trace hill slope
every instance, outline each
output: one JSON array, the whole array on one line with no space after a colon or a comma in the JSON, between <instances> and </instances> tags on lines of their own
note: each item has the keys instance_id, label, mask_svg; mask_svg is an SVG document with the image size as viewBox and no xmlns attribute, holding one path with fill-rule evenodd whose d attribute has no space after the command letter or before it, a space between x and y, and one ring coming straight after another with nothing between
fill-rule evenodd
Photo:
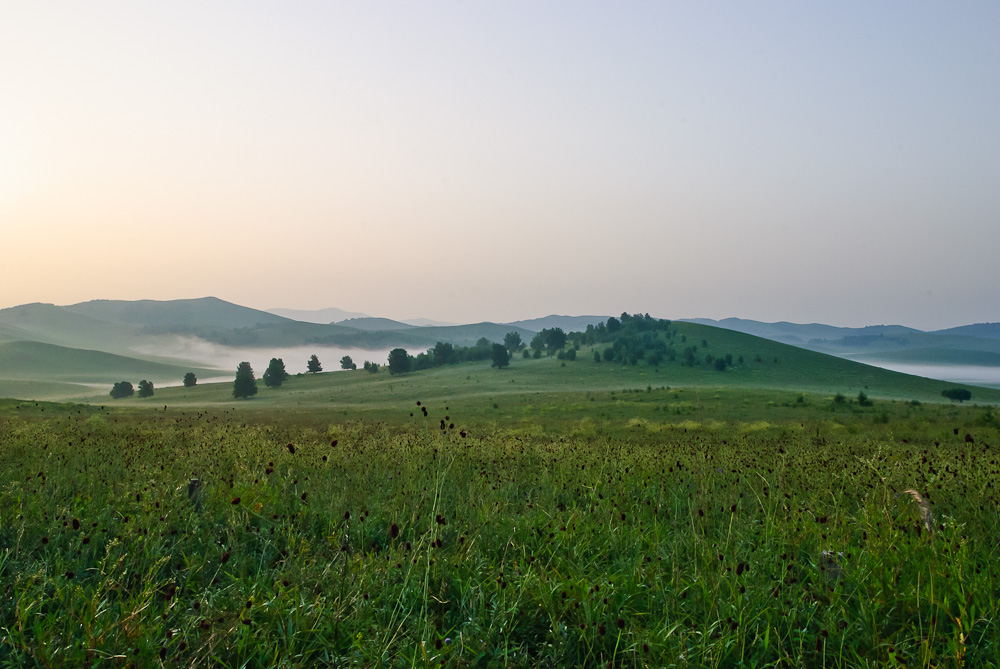
<instances>
[{"instance_id":1,"label":"hill slope","mask_svg":"<svg viewBox=\"0 0 1000 669\"><path fill-rule=\"evenodd\" d=\"M130 380L135 383L144 378L155 382L180 382L186 372L193 371L200 376L212 376L220 374L215 370L147 361L100 351L76 349L39 342L14 341L0 343L0 379L8 381L32 381L86 383L111 383L122 380Z\"/></svg>"},{"instance_id":2,"label":"hill slope","mask_svg":"<svg viewBox=\"0 0 1000 669\"><path fill-rule=\"evenodd\" d=\"M132 301L96 300L63 307L66 311L105 321L136 326L148 331L187 332L192 329L209 328L223 328L230 329L252 327L262 324L287 323L290 319L270 313L236 305L214 297L164 301L144 300Z\"/></svg>"}]
</instances>

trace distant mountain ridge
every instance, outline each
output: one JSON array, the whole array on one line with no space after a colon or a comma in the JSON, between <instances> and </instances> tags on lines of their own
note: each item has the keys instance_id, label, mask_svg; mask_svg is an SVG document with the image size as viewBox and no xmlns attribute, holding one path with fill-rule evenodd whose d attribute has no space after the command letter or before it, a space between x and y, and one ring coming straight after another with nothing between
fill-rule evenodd
<instances>
[{"instance_id":1,"label":"distant mountain ridge","mask_svg":"<svg viewBox=\"0 0 1000 669\"><path fill-rule=\"evenodd\" d=\"M357 312L349 312L333 307L314 310L304 310L281 308L273 308L265 310L266 312L286 318L303 322L322 324L327 324L336 323L344 320L356 318L369 318L368 314Z\"/></svg>"},{"instance_id":2,"label":"distant mountain ridge","mask_svg":"<svg viewBox=\"0 0 1000 669\"><path fill-rule=\"evenodd\" d=\"M355 328L361 330L371 331L400 330L413 328L418 326L416 326L386 318L367 317L353 318L337 322L336 325Z\"/></svg>"},{"instance_id":3,"label":"distant mountain ridge","mask_svg":"<svg viewBox=\"0 0 1000 669\"><path fill-rule=\"evenodd\" d=\"M933 334L952 335L960 335L994 339L1000 339L1000 323L997 322L966 325L947 329L934 331Z\"/></svg>"},{"instance_id":4,"label":"distant mountain ridge","mask_svg":"<svg viewBox=\"0 0 1000 669\"><path fill-rule=\"evenodd\" d=\"M499 343L507 332L518 332L526 342L542 329L558 327L569 333L605 322L608 317L558 315L501 323L488 322L458 325L418 325L388 318L354 316L331 323L297 320L281 314L303 313L316 320L351 313L332 308L303 312L292 310L255 310L212 297L174 300L95 300L64 306L35 303L0 310L0 341L35 341L67 347L143 357L141 353L178 337L191 337L231 347L283 347L317 345L374 350L401 347L416 351L432 347L440 341L469 347L482 339ZM934 363L942 361L983 361L991 365L1000 351L1000 323L981 323L928 333L901 325L875 325L858 329L821 324L771 323L735 318L720 319L685 319L690 322L727 329L845 358Z\"/></svg>"},{"instance_id":5,"label":"distant mountain ridge","mask_svg":"<svg viewBox=\"0 0 1000 669\"><path fill-rule=\"evenodd\" d=\"M385 351L400 346L415 354L433 347L439 341L467 347L481 341L502 342L507 332L517 332L526 343L542 329L559 327L567 332L580 331L607 321L608 317L555 315L506 323L485 322L459 325L417 324L385 318L358 315L332 323L315 323L238 305L213 297L175 300L96 300L65 306L35 303L0 309L0 383L0 392L16 392L19 383L49 383L53 392L63 392L66 385L93 378L101 382L111 378L101 371L127 372L128 377L170 379L192 363L160 357L159 350L181 350L188 342L254 349L286 349L298 347L334 347ZM894 324L849 329L822 324L768 323L730 317L722 320L692 319L688 322L738 332L813 351L874 364L893 362L912 365L940 364L1000 367L1000 323L982 323L929 332ZM336 314L333 308L308 312L323 318Z\"/></svg>"},{"instance_id":6,"label":"distant mountain ridge","mask_svg":"<svg viewBox=\"0 0 1000 669\"><path fill-rule=\"evenodd\" d=\"M262 324L287 322L291 320L282 316L230 303L215 297L165 301L145 300L131 301L109 300L95 300L63 307L68 311L111 322L132 325L147 328L221 327L233 328L250 327Z\"/></svg>"}]
</instances>

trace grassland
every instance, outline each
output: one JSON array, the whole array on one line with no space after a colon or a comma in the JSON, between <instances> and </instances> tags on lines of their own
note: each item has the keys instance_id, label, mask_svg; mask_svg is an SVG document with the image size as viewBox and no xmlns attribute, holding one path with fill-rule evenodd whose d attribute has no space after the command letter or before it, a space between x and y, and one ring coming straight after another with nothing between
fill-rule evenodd
<instances>
[{"instance_id":1,"label":"grassland","mask_svg":"<svg viewBox=\"0 0 1000 669\"><path fill-rule=\"evenodd\" d=\"M236 403L229 384L158 390L152 399L69 404L0 400L0 517L0 666L285 666L718 666L996 666L1000 650L1000 519L996 488L1000 414L989 391L973 389L977 407L938 402L944 384L836 361L840 375L824 380L826 357L804 351L800 357L735 332L732 341L716 335L708 348L748 361L722 372L698 367L597 364L582 351L578 361L516 359L509 370L468 363L397 377L360 371L292 377L284 386ZM862 407L854 397L863 389L875 402Z\"/></svg>"}]
</instances>

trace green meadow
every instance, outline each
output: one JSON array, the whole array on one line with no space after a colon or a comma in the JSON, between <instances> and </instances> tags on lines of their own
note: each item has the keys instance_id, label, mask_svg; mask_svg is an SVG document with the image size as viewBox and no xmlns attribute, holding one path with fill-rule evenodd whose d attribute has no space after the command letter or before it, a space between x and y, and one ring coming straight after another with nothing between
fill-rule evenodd
<instances>
[{"instance_id":1,"label":"green meadow","mask_svg":"<svg viewBox=\"0 0 1000 669\"><path fill-rule=\"evenodd\" d=\"M732 366L595 362L592 347L581 347L575 360L514 358L505 370L483 362L448 365L397 376L360 370L295 376L246 400L233 400L231 383L157 389L153 398L113 400L104 392L66 403L0 399L0 579L0 667L278 666L899 667L996 666L1000 650L1000 523L996 491L1000 392L974 388L970 404L945 403L940 391L955 384L911 377L704 326L678 323L676 335L735 362Z\"/></svg>"}]
</instances>

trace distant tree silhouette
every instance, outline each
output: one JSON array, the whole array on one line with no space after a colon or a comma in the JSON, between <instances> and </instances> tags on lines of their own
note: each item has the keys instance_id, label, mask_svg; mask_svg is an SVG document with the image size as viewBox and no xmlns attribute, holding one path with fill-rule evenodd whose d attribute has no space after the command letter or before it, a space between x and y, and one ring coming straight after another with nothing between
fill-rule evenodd
<instances>
[{"instance_id":1,"label":"distant tree silhouette","mask_svg":"<svg viewBox=\"0 0 1000 669\"><path fill-rule=\"evenodd\" d=\"M959 388L953 388L942 391L942 396L954 401L961 403L965 401L970 400L972 396L971 391Z\"/></svg>"},{"instance_id":2,"label":"distant tree silhouette","mask_svg":"<svg viewBox=\"0 0 1000 669\"><path fill-rule=\"evenodd\" d=\"M340 363L342 370L356 370L357 366L349 355L346 355L341 358Z\"/></svg>"},{"instance_id":3,"label":"distant tree silhouette","mask_svg":"<svg viewBox=\"0 0 1000 669\"><path fill-rule=\"evenodd\" d=\"M132 396L134 393L133 385L127 381L121 381L114 384L112 389L110 392L110 396L115 399L118 399Z\"/></svg>"},{"instance_id":4,"label":"distant tree silhouette","mask_svg":"<svg viewBox=\"0 0 1000 669\"><path fill-rule=\"evenodd\" d=\"M507 348L504 344L493 343L491 349L491 353L492 367L502 368L508 366L510 362L509 355Z\"/></svg>"},{"instance_id":5,"label":"distant tree silhouette","mask_svg":"<svg viewBox=\"0 0 1000 669\"><path fill-rule=\"evenodd\" d=\"M555 327L550 329L543 329L542 332L546 347L550 354L565 347L567 340L567 335L560 327Z\"/></svg>"},{"instance_id":6,"label":"distant tree silhouette","mask_svg":"<svg viewBox=\"0 0 1000 669\"><path fill-rule=\"evenodd\" d=\"M307 368L308 372L313 373L317 373L322 371L322 366L317 356L314 353L310 358L307 363Z\"/></svg>"},{"instance_id":7,"label":"distant tree silhouette","mask_svg":"<svg viewBox=\"0 0 1000 669\"><path fill-rule=\"evenodd\" d=\"M388 364L390 374L395 375L404 374L410 371L412 363L412 359L408 354L406 350L402 348L396 348L391 350L388 356Z\"/></svg>"},{"instance_id":8,"label":"distant tree silhouette","mask_svg":"<svg viewBox=\"0 0 1000 669\"><path fill-rule=\"evenodd\" d=\"M504 346L508 351L513 352L521 349L524 345L521 336L518 332L510 331L504 337Z\"/></svg>"},{"instance_id":9,"label":"distant tree silhouette","mask_svg":"<svg viewBox=\"0 0 1000 669\"><path fill-rule=\"evenodd\" d=\"M152 397L154 394L154 388L153 383L149 381L144 379L139 382L138 387L138 397L143 398Z\"/></svg>"},{"instance_id":10,"label":"distant tree silhouette","mask_svg":"<svg viewBox=\"0 0 1000 669\"><path fill-rule=\"evenodd\" d=\"M197 383L197 378L194 372L189 372L184 375L183 382L184 387L194 387Z\"/></svg>"},{"instance_id":11,"label":"distant tree silhouette","mask_svg":"<svg viewBox=\"0 0 1000 669\"><path fill-rule=\"evenodd\" d=\"M233 394L234 398L245 398L257 394L257 385L253 370L249 362L241 362L238 366L233 388Z\"/></svg>"},{"instance_id":12,"label":"distant tree silhouette","mask_svg":"<svg viewBox=\"0 0 1000 669\"><path fill-rule=\"evenodd\" d=\"M281 386L283 382L287 379L289 375L286 370L282 359L278 358L272 358L267 369L265 371L262 378L266 386L277 388Z\"/></svg>"},{"instance_id":13,"label":"distant tree silhouette","mask_svg":"<svg viewBox=\"0 0 1000 669\"><path fill-rule=\"evenodd\" d=\"M456 362L455 355L455 350L452 344L438 341L431 351L432 363L433 366L439 366Z\"/></svg>"}]
</instances>

